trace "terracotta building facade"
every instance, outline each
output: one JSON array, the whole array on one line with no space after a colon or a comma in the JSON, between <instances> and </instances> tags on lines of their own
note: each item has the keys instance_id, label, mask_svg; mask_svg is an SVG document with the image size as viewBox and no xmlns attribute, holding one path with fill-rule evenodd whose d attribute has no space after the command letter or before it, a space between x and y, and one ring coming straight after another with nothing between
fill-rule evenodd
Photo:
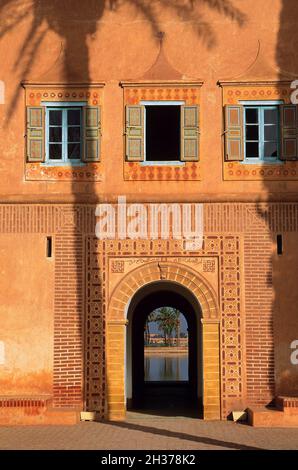
<instances>
[{"instance_id":1,"label":"terracotta building facade","mask_svg":"<svg viewBox=\"0 0 298 470\"><path fill-rule=\"evenodd\" d=\"M136 345L143 332L142 315L170 302L184 309L191 333L189 347L190 381L199 404L198 417L208 420L226 419L234 411L247 411L251 425L298 425L298 331L296 282L298 274L298 111L296 97L298 66L296 50L298 8L294 0L244 0L151 2L89 0L85 2L48 2L8 0L0 3L1 94L0 99L0 265L0 424L75 424L87 411L95 419L123 420L142 380L136 359L144 353ZM126 200L125 218L150 212L158 203L179 212L184 205L200 205L203 224L202 245L190 248L183 237L173 237L173 219L169 215L170 228L168 237L141 234L134 237L119 232L119 217L114 226L116 235L100 239L97 233L100 206L108 206L113 214L119 210L119 197Z\"/></svg>"}]
</instances>

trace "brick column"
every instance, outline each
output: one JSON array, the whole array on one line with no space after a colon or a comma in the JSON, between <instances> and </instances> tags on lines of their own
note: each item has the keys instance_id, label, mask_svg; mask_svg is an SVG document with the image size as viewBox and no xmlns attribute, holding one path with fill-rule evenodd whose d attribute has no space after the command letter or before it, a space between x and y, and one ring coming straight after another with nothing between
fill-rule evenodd
<instances>
[{"instance_id":1,"label":"brick column","mask_svg":"<svg viewBox=\"0 0 298 470\"><path fill-rule=\"evenodd\" d=\"M205 420L216 420L221 418L220 414L220 344L219 321L202 320L203 332L203 416Z\"/></svg>"},{"instance_id":2,"label":"brick column","mask_svg":"<svg viewBox=\"0 0 298 470\"><path fill-rule=\"evenodd\" d=\"M83 306L83 279L82 256L83 250L82 237L78 234L72 234L72 227L68 233L58 234L55 239L55 305L54 328L54 370L53 403L56 408L75 408L82 409L83 403L83 349L82 328Z\"/></svg>"},{"instance_id":3,"label":"brick column","mask_svg":"<svg viewBox=\"0 0 298 470\"><path fill-rule=\"evenodd\" d=\"M127 321L123 320L115 321L112 320L107 322L107 402L108 406L106 418L110 420L124 420L126 415L125 390L125 332Z\"/></svg>"}]
</instances>

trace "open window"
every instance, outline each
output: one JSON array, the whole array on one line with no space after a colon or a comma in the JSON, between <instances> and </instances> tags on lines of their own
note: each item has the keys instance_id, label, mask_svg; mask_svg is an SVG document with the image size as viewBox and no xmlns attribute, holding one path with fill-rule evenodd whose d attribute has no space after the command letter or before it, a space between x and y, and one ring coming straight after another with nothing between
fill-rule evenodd
<instances>
[{"instance_id":1,"label":"open window","mask_svg":"<svg viewBox=\"0 0 298 470\"><path fill-rule=\"evenodd\" d=\"M180 106L176 105L170 106L171 105L162 106L154 105L145 107L145 160L149 162L180 161L181 157L180 140L180 131L181 119Z\"/></svg>"},{"instance_id":2,"label":"open window","mask_svg":"<svg viewBox=\"0 0 298 470\"><path fill-rule=\"evenodd\" d=\"M127 161L136 161L151 164L174 164L178 162L199 160L199 110L198 106L187 106L179 102L172 102L168 101L160 102L153 102L144 102L140 105L126 107L126 157Z\"/></svg>"}]
</instances>

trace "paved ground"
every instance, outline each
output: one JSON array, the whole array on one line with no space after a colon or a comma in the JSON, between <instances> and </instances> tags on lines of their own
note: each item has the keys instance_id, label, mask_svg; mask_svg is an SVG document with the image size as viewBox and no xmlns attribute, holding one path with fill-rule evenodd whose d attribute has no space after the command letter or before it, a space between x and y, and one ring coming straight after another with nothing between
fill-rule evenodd
<instances>
[{"instance_id":1,"label":"paved ground","mask_svg":"<svg viewBox=\"0 0 298 470\"><path fill-rule=\"evenodd\" d=\"M197 449L229 449L233 450L242 449L298 449L298 428L254 428L244 425L237 424L229 421L207 422L190 418L173 418L145 416L132 413L126 422L118 423L107 423L83 422L75 426L60 426L0 427L0 450L33 449L64 449L68 450L75 449L93 449L108 450L139 449L143 450L158 449L166 450Z\"/></svg>"}]
</instances>

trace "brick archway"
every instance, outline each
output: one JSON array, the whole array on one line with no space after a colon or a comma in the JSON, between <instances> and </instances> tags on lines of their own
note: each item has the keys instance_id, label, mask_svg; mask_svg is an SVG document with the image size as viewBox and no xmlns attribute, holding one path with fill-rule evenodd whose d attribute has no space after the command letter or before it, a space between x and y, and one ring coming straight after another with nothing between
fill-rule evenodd
<instances>
[{"instance_id":1,"label":"brick archway","mask_svg":"<svg viewBox=\"0 0 298 470\"><path fill-rule=\"evenodd\" d=\"M108 308L107 323L107 355L106 359L107 367L107 419L120 420L125 418L126 409L125 398L125 330L127 322L126 315L130 301L139 289L150 283L162 280L180 284L190 291L197 300L201 308L203 329L202 337L203 343L203 405L204 419L220 419L220 335L219 310L215 292L206 280L196 271L182 263L160 262L154 261L145 264L131 271L123 277L111 294Z\"/></svg>"}]
</instances>

